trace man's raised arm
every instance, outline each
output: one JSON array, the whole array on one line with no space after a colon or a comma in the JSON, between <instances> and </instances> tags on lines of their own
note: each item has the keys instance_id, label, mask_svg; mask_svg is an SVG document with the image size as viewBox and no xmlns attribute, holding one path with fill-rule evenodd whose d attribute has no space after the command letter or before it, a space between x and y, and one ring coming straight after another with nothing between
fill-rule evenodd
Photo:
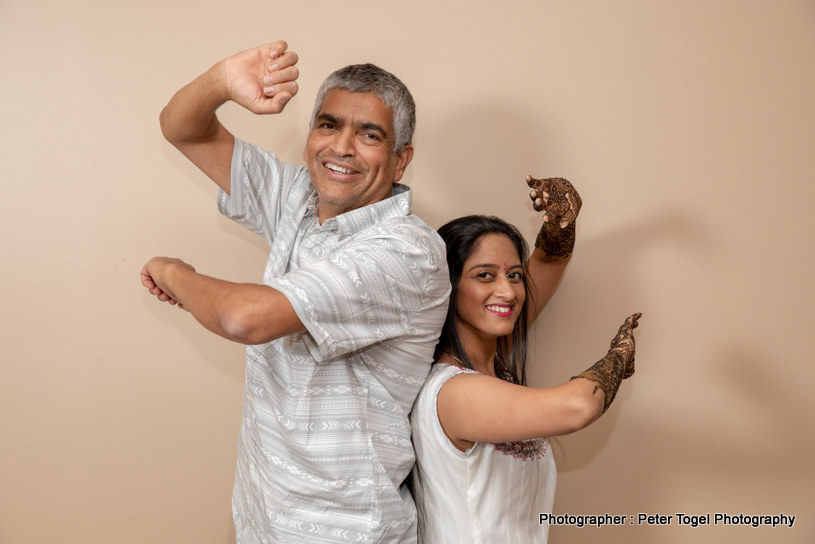
<instances>
[{"instance_id":1,"label":"man's raised arm","mask_svg":"<svg viewBox=\"0 0 815 544\"><path fill-rule=\"evenodd\" d=\"M269 114L280 113L288 101L298 92L297 79L299 74L295 65L298 59L296 52L288 51L286 41L276 41L232 56L217 63L175 94L160 115L161 130L166 139L226 192L230 192L231 161L235 137L217 120L216 111L226 101L232 100L255 114Z\"/></svg>"}]
</instances>

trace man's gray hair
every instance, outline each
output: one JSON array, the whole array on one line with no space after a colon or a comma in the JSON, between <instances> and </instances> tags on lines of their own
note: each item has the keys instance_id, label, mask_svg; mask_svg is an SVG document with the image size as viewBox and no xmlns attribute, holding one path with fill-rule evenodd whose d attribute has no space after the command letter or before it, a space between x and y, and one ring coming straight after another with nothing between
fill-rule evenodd
<instances>
[{"instance_id":1,"label":"man's gray hair","mask_svg":"<svg viewBox=\"0 0 815 544\"><path fill-rule=\"evenodd\" d=\"M407 145L411 145L416 121L415 104L407 87L395 76L389 72L372 64L368 63L347 66L334 72L326 78L319 90L316 99L310 127L314 127L326 96L329 90L337 88L343 89L353 92L369 92L381 99L393 112L394 144L394 153L398 153Z\"/></svg>"}]
</instances>

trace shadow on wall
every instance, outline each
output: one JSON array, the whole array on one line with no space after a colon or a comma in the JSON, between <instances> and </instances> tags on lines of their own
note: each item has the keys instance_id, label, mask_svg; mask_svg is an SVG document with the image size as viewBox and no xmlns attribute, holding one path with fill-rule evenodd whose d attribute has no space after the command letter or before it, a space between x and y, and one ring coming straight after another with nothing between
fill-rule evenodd
<instances>
[{"instance_id":1,"label":"shadow on wall","mask_svg":"<svg viewBox=\"0 0 815 544\"><path fill-rule=\"evenodd\" d=\"M621 416L620 424L607 422L595 431L568 436L565 457L569 467L561 473L555 511L588 514L604 512L635 514L639 512L686 513L694 515L717 513L756 515L786 514L797 517L794 528L710 527L688 528L684 539L676 521L668 528L671 541L720 542L726 537L743 542L812 542L815 532L809 519L808 499L815 474L810 456L815 446L815 430L809 421L813 403L804 385L790 388L790 381L776 372L777 358L748 341L746 345L733 346L710 361L710 374L670 387L657 410L648 413L629 409ZM637 527L602 528L603 534L588 535L572 527L554 527L551 533L563 542L582 542L590 540L647 544L660 540L649 528ZM581 466L614 432L619 451L585 467ZM716 385L725 396L734 398L731 410L705 409ZM710 380L717 384L700 393L694 389ZM608 416L616 419L613 406Z\"/></svg>"},{"instance_id":2,"label":"shadow on wall","mask_svg":"<svg viewBox=\"0 0 815 544\"><path fill-rule=\"evenodd\" d=\"M563 284L532 329L534 351L530 363L534 384L549 386L559 384L591 365L606 353L610 341L625 318L635 312L642 312L641 328L637 331L638 349L637 361L644 361L649 365L658 365L656 341L659 337L659 329L677 316L665 315L665 308L659 302L660 293L650 293L648 289L653 283L642 264L656 248L687 256L690 263L699 256L690 257L695 253L712 251L714 246L707 234L687 216L678 212L651 213L647 216L620 218L628 224L589 240L581 238L578 224L578 244L575 256L564 277ZM626 402L637 388L648 386L644 381L649 369L645 372L640 371L631 380L624 382L609 412L588 432L579 432L568 437L569 444L567 470L583 468L602 453L603 446L616 431L615 421L620 413L614 408ZM674 277L658 284L682 281Z\"/></svg>"},{"instance_id":3,"label":"shadow on wall","mask_svg":"<svg viewBox=\"0 0 815 544\"><path fill-rule=\"evenodd\" d=\"M497 215L523 229L522 218L536 215L529 202L525 175L531 174L541 177L552 177L558 174L544 172L552 154L557 152L556 148L540 152L553 137L536 128L535 116L546 116L542 111L533 115L501 104L484 103L451 112L448 119L436 123L431 137L422 133L416 144L416 151L423 173L419 175L408 168L409 177L406 182L414 188L415 213L435 228L457 217L472 214Z\"/></svg>"},{"instance_id":4,"label":"shadow on wall","mask_svg":"<svg viewBox=\"0 0 815 544\"><path fill-rule=\"evenodd\" d=\"M809 420L815 404L807 391L806 375L797 382L795 368L807 368L798 351L787 349L775 323L769 323L765 335L746 335L734 342L719 321L728 317L719 310L708 313L712 304L706 297L716 291L716 281L701 264L715 259L724 242L689 212L653 213L644 219L626 220L630 225L582 242L559 294L535 326L541 337L533 365L542 367L550 384L558 383L599 358L618 324L631 310L645 313L638 334L638 374L624 385L609 413L589 429L554 441L561 477L555 512L591 513L686 512L701 514L708 512L797 515L795 542L811 542L799 536L809 531L802 497L808 496L815 473L810 457L815 445L815 429ZM602 538L605 542L651 543L656 535L635 527L615 541L616 529L608 529ZM743 541L773 541L779 536L770 529L746 529ZM552 536L567 542L585 541L573 528L554 528ZM707 541L709 533L700 531L690 536L697 542L719 542L723 533ZM665 255L672 257L669 265L654 266ZM763 316L776 323L785 316ZM670 273L655 278L655 270Z\"/></svg>"}]
</instances>

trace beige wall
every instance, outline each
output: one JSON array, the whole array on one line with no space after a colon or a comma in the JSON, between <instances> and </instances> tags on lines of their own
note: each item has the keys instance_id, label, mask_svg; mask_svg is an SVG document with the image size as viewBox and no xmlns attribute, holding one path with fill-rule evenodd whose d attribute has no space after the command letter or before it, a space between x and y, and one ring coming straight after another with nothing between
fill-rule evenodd
<instances>
[{"instance_id":1,"label":"beige wall","mask_svg":"<svg viewBox=\"0 0 815 544\"><path fill-rule=\"evenodd\" d=\"M141 265L154 253L182 257L207 274L238 281L258 281L265 256L262 242L216 215L214 186L161 139L156 116L174 91L222 56L268 40L284 37L301 56L301 93L281 117L259 119L227 106L221 116L236 133L299 162L315 88L330 70L348 63L373 60L400 75L413 91L420 110L415 157L406 181L415 187L415 210L435 227L459 214L494 212L518 224L532 240L537 220L525 199L525 174L569 177L584 198L577 251L560 290L536 328L535 384L557 384L600 357L622 317L642 310L637 371L607 415L588 430L558 440L559 485L555 511L578 514L703 513L795 514L795 528L678 527L555 528L553 543L812 542L815 429L813 287L815 217L815 3L810 0L691 0L371 2L61 1L4 0L0 5L0 160L4 189L0 211L0 331L0 543L231 543L230 499L242 385L242 349L205 332L185 313L149 298L137 281Z\"/></svg>"}]
</instances>

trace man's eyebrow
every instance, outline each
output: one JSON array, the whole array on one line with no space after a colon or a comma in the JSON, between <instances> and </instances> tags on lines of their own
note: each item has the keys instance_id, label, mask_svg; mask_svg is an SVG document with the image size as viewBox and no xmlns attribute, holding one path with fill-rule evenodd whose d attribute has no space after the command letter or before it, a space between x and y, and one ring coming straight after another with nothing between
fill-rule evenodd
<instances>
[{"instance_id":1,"label":"man's eyebrow","mask_svg":"<svg viewBox=\"0 0 815 544\"><path fill-rule=\"evenodd\" d=\"M381 126L373 122L362 122L357 125L357 130L366 131L374 131L378 133L383 137L387 137L388 135L387 131ZM318 115L316 119L328 122L335 125L340 126L342 123L340 119L332 114L323 112Z\"/></svg>"},{"instance_id":2,"label":"man's eyebrow","mask_svg":"<svg viewBox=\"0 0 815 544\"><path fill-rule=\"evenodd\" d=\"M372 122L363 122L358 125L360 130L371 131L375 131L379 133L383 136L387 136L387 132L384 128L377 124Z\"/></svg>"},{"instance_id":3,"label":"man's eyebrow","mask_svg":"<svg viewBox=\"0 0 815 544\"><path fill-rule=\"evenodd\" d=\"M317 118L319 120L327 121L333 124L339 124L339 120L334 116L328 113L320 113Z\"/></svg>"}]
</instances>

